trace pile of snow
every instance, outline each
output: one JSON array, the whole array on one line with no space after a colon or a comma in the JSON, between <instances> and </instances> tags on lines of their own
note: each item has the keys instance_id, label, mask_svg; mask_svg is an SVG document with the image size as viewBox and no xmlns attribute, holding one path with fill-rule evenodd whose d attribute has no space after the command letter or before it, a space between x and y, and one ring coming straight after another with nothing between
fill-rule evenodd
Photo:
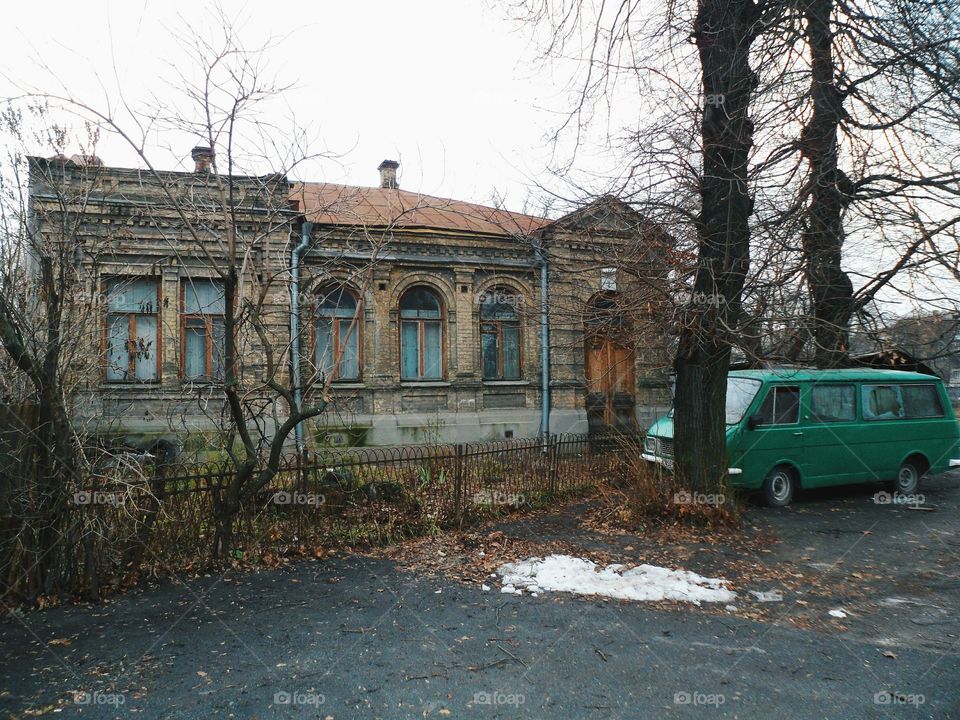
<instances>
[{"instance_id":1,"label":"pile of snow","mask_svg":"<svg viewBox=\"0 0 960 720\"><path fill-rule=\"evenodd\" d=\"M725 587L725 579L703 577L692 572L644 564L628 570L621 564L613 564L601 569L589 560L563 555L552 555L544 558L531 558L515 563L504 564L497 572L504 583L501 592L520 594L524 589L533 594L543 591L555 591L586 595L599 595L617 599L645 601L674 600L691 602L698 605L702 602L732 602L737 595Z\"/></svg>"}]
</instances>

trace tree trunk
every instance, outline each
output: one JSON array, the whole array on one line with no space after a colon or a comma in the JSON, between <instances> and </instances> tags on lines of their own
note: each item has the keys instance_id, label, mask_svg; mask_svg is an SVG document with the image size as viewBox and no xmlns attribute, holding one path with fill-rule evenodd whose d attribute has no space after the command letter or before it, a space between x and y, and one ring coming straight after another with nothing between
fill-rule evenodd
<instances>
[{"instance_id":1,"label":"tree trunk","mask_svg":"<svg viewBox=\"0 0 960 720\"><path fill-rule=\"evenodd\" d=\"M67 567L67 557L71 550L71 544L79 539L72 536L72 531L83 523L70 523L68 488L73 485L76 478L76 457L72 440L73 434L56 380L55 370L46 383L39 388L39 415L35 437L38 444L36 454L37 468L34 510L37 521L34 550L36 557L30 572L33 577L27 584L29 595L50 595L58 591L60 583L67 574L77 572L77 568Z\"/></svg>"},{"instance_id":2,"label":"tree trunk","mask_svg":"<svg viewBox=\"0 0 960 720\"><path fill-rule=\"evenodd\" d=\"M844 237L843 213L849 201L848 180L838 165L838 130L844 115L842 92L837 88L831 22L834 0L807 0L803 7L812 74L810 95L813 103L813 112L801 135L801 151L811 167L808 188L810 199L803 241L806 279L811 298L816 365L822 368L844 365L848 352L848 329L853 303L853 285L841 266Z\"/></svg>"},{"instance_id":3,"label":"tree trunk","mask_svg":"<svg viewBox=\"0 0 960 720\"><path fill-rule=\"evenodd\" d=\"M731 347L729 335L739 320L742 290L749 265L749 217L753 209L747 181L749 153L753 142L753 125L748 115L750 99L758 81L749 64L749 52L759 17L753 0L700 0L694 32L701 63L705 104L702 123L703 165L700 188L701 208L698 220L698 260L692 298L683 316L674 368L676 375L674 438L676 472L679 479L698 491L722 488L726 480L725 399Z\"/></svg>"},{"instance_id":4,"label":"tree trunk","mask_svg":"<svg viewBox=\"0 0 960 720\"><path fill-rule=\"evenodd\" d=\"M233 549L234 522L238 509L229 501L230 490L226 491L228 497L223 497L224 489L217 489L212 491L215 527L215 531L211 547L212 560L221 562L228 560Z\"/></svg>"},{"instance_id":5,"label":"tree trunk","mask_svg":"<svg viewBox=\"0 0 960 720\"><path fill-rule=\"evenodd\" d=\"M146 552L154 526L166 499L166 480L169 470L167 457L161 457L156 460L153 476L150 483L151 489L150 495L146 500L143 517L139 523L135 534L128 545L122 556L122 566L131 572L135 572L139 567Z\"/></svg>"}]
</instances>

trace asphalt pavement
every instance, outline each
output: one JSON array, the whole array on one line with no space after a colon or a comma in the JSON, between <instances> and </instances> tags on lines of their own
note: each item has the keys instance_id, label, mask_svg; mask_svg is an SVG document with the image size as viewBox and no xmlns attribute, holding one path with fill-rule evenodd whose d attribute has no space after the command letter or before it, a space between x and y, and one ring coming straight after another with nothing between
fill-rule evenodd
<instances>
[{"instance_id":1,"label":"asphalt pavement","mask_svg":"<svg viewBox=\"0 0 960 720\"><path fill-rule=\"evenodd\" d=\"M0 717L155 718L649 718L960 718L960 476L953 474L932 479L925 488L929 512L872 502L873 489L840 489L804 496L786 512L753 508L748 513L749 526L778 536L765 562L807 567L830 587L836 573L836 597L784 598L782 616L766 621L690 606L671 608L550 593L536 597L507 595L436 574L406 569L381 558L354 556L298 563L283 569L208 576L140 589L99 606L75 606L11 613L0 619ZM842 623L804 627L784 620L794 609L816 618L835 605L849 614ZM642 542L642 538L618 537L615 543Z\"/></svg>"}]
</instances>

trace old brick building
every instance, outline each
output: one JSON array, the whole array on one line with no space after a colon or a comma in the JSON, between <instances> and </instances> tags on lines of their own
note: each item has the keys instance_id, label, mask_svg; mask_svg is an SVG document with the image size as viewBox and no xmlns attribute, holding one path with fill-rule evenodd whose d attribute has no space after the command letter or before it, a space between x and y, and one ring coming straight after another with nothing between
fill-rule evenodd
<instances>
[{"instance_id":1,"label":"old brick building","mask_svg":"<svg viewBox=\"0 0 960 720\"><path fill-rule=\"evenodd\" d=\"M244 373L258 377L267 371L264 336L275 355L288 358L276 372L313 395L323 394L332 401L327 412L302 427L308 444L385 444L496 439L537 435L548 421L550 432L584 432L609 426L642 427L666 402L664 383L668 358L656 311L667 273L664 236L624 203L606 197L556 221L400 190L395 162L383 161L380 186L366 188L314 183L290 184L280 176L231 178L231 205L239 238L225 238L216 207L223 187L209 171L209 157L198 148L196 173L155 173L59 159L33 159L32 210L38 219L64 210L63 199L51 177L85 190L77 255L90 295L91 330L83 340L96 362L80 372L75 413L98 432L142 442L157 436L199 437L216 429L221 400L216 390L222 374L223 292L217 270L232 240L243 247L241 286L262 290L261 317L267 335L247 332L236 341Z\"/></svg>"}]
</instances>

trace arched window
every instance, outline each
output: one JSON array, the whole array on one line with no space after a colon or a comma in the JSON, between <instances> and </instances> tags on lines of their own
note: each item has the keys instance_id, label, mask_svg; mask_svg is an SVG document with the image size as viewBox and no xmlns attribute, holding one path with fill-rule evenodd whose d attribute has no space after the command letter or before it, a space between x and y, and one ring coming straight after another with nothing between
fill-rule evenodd
<instances>
[{"instance_id":1,"label":"arched window","mask_svg":"<svg viewBox=\"0 0 960 720\"><path fill-rule=\"evenodd\" d=\"M428 288L421 286L414 286L406 291L401 298L399 306L401 329L401 380L440 380L443 376L443 331L442 306L436 294Z\"/></svg>"},{"instance_id":2,"label":"arched window","mask_svg":"<svg viewBox=\"0 0 960 720\"><path fill-rule=\"evenodd\" d=\"M623 309L621 297L617 292L601 292L590 300L585 312L584 321L588 337L610 337L626 343L630 337L630 324Z\"/></svg>"},{"instance_id":3,"label":"arched window","mask_svg":"<svg viewBox=\"0 0 960 720\"><path fill-rule=\"evenodd\" d=\"M517 308L524 298L511 288L505 287L495 287L483 293L480 311L481 350L483 379L488 380L519 380L521 376L521 336Z\"/></svg>"},{"instance_id":4,"label":"arched window","mask_svg":"<svg viewBox=\"0 0 960 720\"><path fill-rule=\"evenodd\" d=\"M358 305L356 296L349 289L340 286L321 289L316 308L317 321L316 326L315 361L317 366L327 377L331 377L335 380L357 380L360 376L360 363L359 340L360 319L357 312Z\"/></svg>"}]
</instances>

